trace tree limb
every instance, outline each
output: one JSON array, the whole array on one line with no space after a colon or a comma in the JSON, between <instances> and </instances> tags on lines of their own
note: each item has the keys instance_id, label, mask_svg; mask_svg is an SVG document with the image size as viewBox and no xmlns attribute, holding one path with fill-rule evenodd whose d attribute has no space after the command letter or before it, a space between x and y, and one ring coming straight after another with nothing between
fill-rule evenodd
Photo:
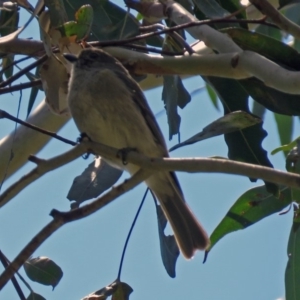
<instances>
[{"instance_id":1,"label":"tree limb","mask_svg":"<svg viewBox=\"0 0 300 300\"><path fill-rule=\"evenodd\" d=\"M77 220L87 217L100 209L144 181L152 172L141 170L123 183L117 186L91 203L80 208L74 209L68 212L60 212L54 209L50 214L54 219L49 223L29 242L0 276L0 291L12 277L41 244L56 231L65 224Z\"/></svg>"}]
</instances>

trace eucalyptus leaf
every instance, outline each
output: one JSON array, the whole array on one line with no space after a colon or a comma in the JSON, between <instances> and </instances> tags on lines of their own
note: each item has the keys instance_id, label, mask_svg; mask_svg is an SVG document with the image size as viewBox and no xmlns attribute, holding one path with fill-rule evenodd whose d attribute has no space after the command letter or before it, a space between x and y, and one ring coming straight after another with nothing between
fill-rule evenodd
<instances>
[{"instance_id":1,"label":"eucalyptus leaf","mask_svg":"<svg viewBox=\"0 0 300 300\"><path fill-rule=\"evenodd\" d=\"M123 171L115 168L110 165L104 160L100 158L96 158L83 172L80 176L75 177L72 185L68 193L67 198L70 200L75 200L77 205L79 205L83 202L90 199L97 197L106 190L112 187L122 175Z\"/></svg>"},{"instance_id":2,"label":"eucalyptus leaf","mask_svg":"<svg viewBox=\"0 0 300 300\"><path fill-rule=\"evenodd\" d=\"M213 89L212 89L210 85L206 84L206 89L210 99L214 107L218 110L219 110L218 99L217 95Z\"/></svg>"},{"instance_id":3,"label":"eucalyptus leaf","mask_svg":"<svg viewBox=\"0 0 300 300\"><path fill-rule=\"evenodd\" d=\"M288 244L287 250L287 254L288 260L285 273L285 292L286 300L295 300L300 299L300 284L299 286L300 278L300 223L294 222L291 228Z\"/></svg>"},{"instance_id":4,"label":"eucalyptus leaf","mask_svg":"<svg viewBox=\"0 0 300 300\"><path fill-rule=\"evenodd\" d=\"M179 132L180 123L181 119L177 112L177 106L183 108L191 99L190 95L183 85L180 77L176 75L172 76L164 76L164 84L162 94L162 98L164 102L167 114L169 127L169 139L171 139L173 135L178 134Z\"/></svg>"},{"instance_id":5,"label":"eucalyptus leaf","mask_svg":"<svg viewBox=\"0 0 300 300\"><path fill-rule=\"evenodd\" d=\"M275 113L274 116L277 127L277 129L279 136L281 145L289 144L292 138L293 130L293 118L289 116L278 114Z\"/></svg>"},{"instance_id":6,"label":"eucalyptus leaf","mask_svg":"<svg viewBox=\"0 0 300 300\"><path fill-rule=\"evenodd\" d=\"M279 147L274 149L271 153L273 155L281 151L283 151L287 152L292 150L297 144L300 139L300 136L299 136L290 143L289 144L283 145Z\"/></svg>"},{"instance_id":7,"label":"eucalyptus leaf","mask_svg":"<svg viewBox=\"0 0 300 300\"><path fill-rule=\"evenodd\" d=\"M175 278L176 274L176 262L180 252L179 251L176 241L174 236L169 235L167 236L164 234L164 230L167 224L167 220L162 210L161 206L156 204L157 219L158 223L158 228L160 244L161 255L163 263L164 266L168 274L171 278Z\"/></svg>"},{"instance_id":8,"label":"eucalyptus leaf","mask_svg":"<svg viewBox=\"0 0 300 300\"><path fill-rule=\"evenodd\" d=\"M227 114L218 119L207 126L199 133L193 136L185 141L174 146L169 150L172 151L181 147L188 145L213 137L220 135L225 134L246 128L262 122L262 120L253 115L247 113L242 111L238 111Z\"/></svg>"},{"instance_id":9,"label":"eucalyptus leaf","mask_svg":"<svg viewBox=\"0 0 300 300\"><path fill-rule=\"evenodd\" d=\"M25 299L28 300L45 300L47 299L42 296L34 292L29 293L31 294Z\"/></svg>"},{"instance_id":10,"label":"eucalyptus leaf","mask_svg":"<svg viewBox=\"0 0 300 300\"><path fill-rule=\"evenodd\" d=\"M280 192L280 198L275 197L267 191L265 186L259 186L249 190L239 197L216 228L214 230L210 237L211 244L207 252L211 251L218 241L222 239L226 235L232 232L246 228L258 222L269 215L279 212L286 207L292 202L290 189L286 187L281 187Z\"/></svg>"},{"instance_id":11,"label":"eucalyptus leaf","mask_svg":"<svg viewBox=\"0 0 300 300\"><path fill-rule=\"evenodd\" d=\"M54 289L61 279L63 275L63 273L60 267L52 260L47 257L39 257L35 258L31 258L27 260L24 264L24 269L28 277L32 280L44 285L51 285Z\"/></svg>"},{"instance_id":12,"label":"eucalyptus leaf","mask_svg":"<svg viewBox=\"0 0 300 300\"><path fill-rule=\"evenodd\" d=\"M228 157L231 159L244 162L261 165L269 167L274 167L268 159L267 152L262 147L262 142L267 135L267 133L263 128L261 123L244 129L242 130L225 134L225 141L228 147ZM248 105L248 101L249 95L242 87L239 82L234 80L214 77L206 77L205 80L211 84L218 95L224 108L224 114L227 114L232 111L241 110L250 113ZM276 184L265 182L269 191L276 195L278 192L278 188ZM256 181L256 179L250 178L251 181Z\"/></svg>"},{"instance_id":13,"label":"eucalyptus leaf","mask_svg":"<svg viewBox=\"0 0 300 300\"><path fill-rule=\"evenodd\" d=\"M195 5L199 8L206 17L211 19L216 18L223 18L230 14L227 10L222 7L217 1L213 0L194 0Z\"/></svg>"}]
</instances>

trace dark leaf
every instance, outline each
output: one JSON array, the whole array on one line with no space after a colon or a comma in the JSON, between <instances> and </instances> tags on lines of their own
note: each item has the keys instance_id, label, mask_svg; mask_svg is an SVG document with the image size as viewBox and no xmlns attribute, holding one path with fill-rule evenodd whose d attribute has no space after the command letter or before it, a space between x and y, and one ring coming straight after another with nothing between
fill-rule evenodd
<instances>
[{"instance_id":1,"label":"dark leaf","mask_svg":"<svg viewBox=\"0 0 300 300\"><path fill-rule=\"evenodd\" d=\"M218 0L218 1L224 9L231 13L235 13L240 10L241 10L242 7L241 2L240 0ZM239 19L246 19L246 14L245 10L242 10L235 16ZM247 28L247 26L246 24L242 24L241 26Z\"/></svg>"},{"instance_id":2,"label":"dark leaf","mask_svg":"<svg viewBox=\"0 0 300 300\"><path fill-rule=\"evenodd\" d=\"M44 285L51 285L54 289L61 279L63 275L63 273L61 269L55 262L50 259L46 257L38 257L36 258L31 258L27 260L24 264L24 269L28 277L32 280Z\"/></svg>"},{"instance_id":3,"label":"dark leaf","mask_svg":"<svg viewBox=\"0 0 300 300\"><path fill-rule=\"evenodd\" d=\"M221 6L220 6L218 2L214 0L194 0L195 5L199 8L206 17L210 19L218 18L222 18L225 17L230 14L228 11Z\"/></svg>"},{"instance_id":4,"label":"dark leaf","mask_svg":"<svg viewBox=\"0 0 300 300\"><path fill-rule=\"evenodd\" d=\"M258 186L247 191L237 199L226 215L212 233L210 238L211 244L208 253L216 244L216 243L226 235L232 232L246 228L252 225L266 217L272 214L279 212L292 202L290 189L286 187L281 188L279 198L277 198L272 195L266 190L265 186Z\"/></svg>"},{"instance_id":5,"label":"dark leaf","mask_svg":"<svg viewBox=\"0 0 300 300\"><path fill-rule=\"evenodd\" d=\"M300 225L298 222L294 222L292 226L290 234L288 243L287 252L288 260L285 273L285 295L287 300L295 300L300 299L300 287L299 283L300 279Z\"/></svg>"},{"instance_id":6,"label":"dark leaf","mask_svg":"<svg viewBox=\"0 0 300 300\"><path fill-rule=\"evenodd\" d=\"M27 299L25 300L45 300L47 299L42 296L34 292L31 292Z\"/></svg>"},{"instance_id":7,"label":"dark leaf","mask_svg":"<svg viewBox=\"0 0 300 300\"><path fill-rule=\"evenodd\" d=\"M300 3L300 1L298 0L279 0L279 3L280 9L284 7L285 6L296 3Z\"/></svg>"},{"instance_id":8,"label":"dark leaf","mask_svg":"<svg viewBox=\"0 0 300 300\"><path fill-rule=\"evenodd\" d=\"M79 206L83 201L91 199L97 197L106 190L110 188L121 176L123 171L115 168L110 165L104 160L100 158L96 158L83 172L83 173L75 178L67 196L68 200L75 200Z\"/></svg>"},{"instance_id":9,"label":"dark leaf","mask_svg":"<svg viewBox=\"0 0 300 300\"><path fill-rule=\"evenodd\" d=\"M228 147L228 156L230 159L269 167L273 167L267 156L266 152L261 146L263 139L267 136L267 132L262 128L262 124L258 124L236 132L225 134L225 140ZM234 80L212 77L205 78L215 89L224 107L224 114L227 114L232 111L241 110L249 113L248 102L248 98L249 96L237 81ZM268 190L276 195L278 191L277 185L270 183L266 183Z\"/></svg>"},{"instance_id":10,"label":"dark leaf","mask_svg":"<svg viewBox=\"0 0 300 300\"><path fill-rule=\"evenodd\" d=\"M293 116L297 116L300 115L300 96L298 95L287 94L265 86L262 81L255 78L251 78L247 79L238 81L242 86L249 94L253 99L270 110L276 113Z\"/></svg>"},{"instance_id":11,"label":"dark leaf","mask_svg":"<svg viewBox=\"0 0 300 300\"><path fill-rule=\"evenodd\" d=\"M284 43L268 36L261 34L257 32L251 32L244 29L238 28L229 28L221 30L230 36L236 44L237 44L244 50L248 50L256 52L281 65L290 69L295 70L300 70L300 55L295 49Z\"/></svg>"},{"instance_id":12,"label":"dark leaf","mask_svg":"<svg viewBox=\"0 0 300 300\"><path fill-rule=\"evenodd\" d=\"M19 14L18 7L16 3L11 3L10 5L10 9L6 8L7 9L2 9L0 15L0 35L3 37L8 35L12 33L18 29L19 18ZM12 76L14 67L13 65L14 59L14 55L12 54L7 54L2 60L2 68L4 71L5 77L8 78Z\"/></svg>"},{"instance_id":13,"label":"dark leaf","mask_svg":"<svg viewBox=\"0 0 300 300\"><path fill-rule=\"evenodd\" d=\"M178 3L184 7L187 11L193 14L193 5L192 1L188 0L177 0L176 3Z\"/></svg>"},{"instance_id":14,"label":"dark leaf","mask_svg":"<svg viewBox=\"0 0 300 300\"><path fill-rule=\"evenodd\" d=\"M172 151L183 146L189 145L209 138L228 133L232 132L261 123L261 119L260 119L255 116L242 111L237 111L225 115L225 116L218 119L207 126L199 133L193 136L187 140L172 147L169 151Z\"/></svg>"},{"instance_id":15,"label":"dark leaf","mask_svg":"<svg viewBox=\"0 0 300 300\"><path fill-rule=\"evenodd\" d=\"M32 109L39 91L40 89L40 87L32 87L30 94L29 100L28 102L27 113L27 117L28 117ZM37 67L35 72L35 76L31 76L31 73L27 74L27 76L30 80L34 80L38 78L40 71L40 67Z\"/></svg>"},{"instance_id":16,"label":"dark leaf","mask_svg":"<svg viewBox=\"0 0 300 300\"><path fill-rule=\"evenodd\" d=\"M300 70L300 55L296 50L284 43L275 39L256 32L252 32L239 28L230 28L222 30L222 31L230 36L242 49L254 51L283 66L291 70ZM293 95L281 92L269 87L265 86L263 82L255 78L251 78L249 79L241 80L240 83L253 99L270 110L279 114L292 115L300 115L300 95Z\"/></svg>"},{"instance_id":17,"label":"dark leaf","mask_svg":"<svg viewBox=\"0 0 300 300\"><path fill-rule=\"evenodd\" d=\"M167 113L169 128L169 140L174 135L179 133L180 121L181 119L177 112L177 106L183 108L191 99L191 97L183 85L180 77L176 75L172 76L164 76L164 84L162 94L162 100L164 101L165 107Z\"/></svg>"},{"instance_id":18,"label":"dark leaf","mask_svg":"<svg viewBox=\"0 0 300 300\"><path fill-rule=\"evenodd\" d=\"M180 252L179 251L176 241L174 236L168 235L167 237L164 233L164 230L167 224L167 220L161 208L161 206L156 204L157 217L158 223L158 228L160 243L161 255L163 263L164 266L168 274L171 278L175 278L176 274L176 262Z\"/></svg>"}]
</instances>

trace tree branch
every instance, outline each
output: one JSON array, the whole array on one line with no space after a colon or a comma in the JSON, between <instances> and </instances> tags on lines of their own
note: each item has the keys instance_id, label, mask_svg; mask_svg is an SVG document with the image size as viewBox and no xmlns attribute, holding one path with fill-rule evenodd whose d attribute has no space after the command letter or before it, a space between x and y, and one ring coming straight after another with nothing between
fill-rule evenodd
<instances>
[{"instance_id":1,"label":"tree branch","mask_svg":"<svg viewBox=\"0 0 300 300\"><path fill-rule=\"evenodd\" d=\"M56 169L74 160L82 155L86 152L86 148L84 144L79 144L70 150L58 156L52 158L48 160L44 160L33 157L33 156L29 157L29 160L37 164L35 168L15 182L5 191L0 195L0 207L4 206L5 204L18 194L25 188L30 184L48 172Z\"/></svg>"},{"instance_id":2,"label":"tree branch","mask_svg":"<svg viewBox=\"0 0 300 300\"><path fill-rule=\"evenodd\" d=\"M91 203L84 206L80 208L72 210L68 212L60 212L54 209L50 214L54 219L49 223L30 241L5 270L0 277L0 291L12 277L19 269L24 263L45 240L57 230L65 224L70 222L84 218L94 213L128 191L132 189L136 186L144 181L152 173L145 170L140 170L134 175L123 183L119 185L112 189L104 195L100 197Z\"/></svg>"},{"instance_id":3,"label":"tree branch","mask_svg":"<svg viewBox=\"0 0 300 300\"><path fill-rule=\"evenodd\" d=\"M271 19L274 24L275 24L281 29L295 37L295 38L300 39L300 27L295 23L290 20L283 15L274 7L266 0L249 0L261 13L265 15Z\"/></svg>"}]
</instances>

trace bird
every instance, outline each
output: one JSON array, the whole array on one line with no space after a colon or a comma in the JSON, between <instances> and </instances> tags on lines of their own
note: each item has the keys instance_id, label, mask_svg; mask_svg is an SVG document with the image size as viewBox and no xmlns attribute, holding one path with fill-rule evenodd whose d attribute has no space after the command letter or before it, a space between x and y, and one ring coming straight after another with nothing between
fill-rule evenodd
<instances>
[{"instance_id":1,"label":"bird","mask_svg":"<svg viewBox=\"0 0 300 300\"><path fill-rule=\"evenodd\" d=\"M119 149L132 149L146 156L155 158L169 157L167 147L162 133L140 87L119 60L99 48L86 48L81 51L78 56L71 54L64 54L65 59L71 63L71 68L67 99L70 111L76 125L80 132L85 134L94 142L101 143ZM174 172L164 171L157 171L144 182L156 197L165 215L171 226L177 244L183 256L188 259L192 258L197 250L205 250L209 245L208 235L189 207L186 202L178 180ZM140 167L131 163L125 164L117 157L107 162L111 165L127 171L132 175L138 171Z\"/></svg>"}]
</instances>

